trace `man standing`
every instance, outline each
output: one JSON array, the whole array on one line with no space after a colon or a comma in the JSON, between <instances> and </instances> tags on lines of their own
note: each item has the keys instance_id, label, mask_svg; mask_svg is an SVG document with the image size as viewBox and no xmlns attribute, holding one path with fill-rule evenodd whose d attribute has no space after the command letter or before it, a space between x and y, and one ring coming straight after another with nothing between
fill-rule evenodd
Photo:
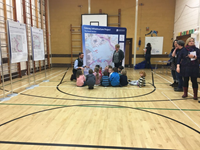
<instances>
[{"instance_id":1,"label":"man standing","mask_svg":"<svg viewBox=\"0 0 200 150\"><path fill-rule=\"evenodd\" d=\"M84 55L81 51L79 54L78 60L77 58L74 63L73 73L70 79L72 81L74 78L76 81L76 76L77 70L82 69L82 71L84 67L88 67L83 65L83 59Z\"/></svg>"}]
</instances>

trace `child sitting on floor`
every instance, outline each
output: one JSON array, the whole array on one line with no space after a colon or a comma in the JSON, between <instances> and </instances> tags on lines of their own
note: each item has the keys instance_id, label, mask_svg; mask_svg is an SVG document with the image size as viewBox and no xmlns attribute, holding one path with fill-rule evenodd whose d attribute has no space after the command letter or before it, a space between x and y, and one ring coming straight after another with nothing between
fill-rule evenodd
<instances>
[{"instance_id":1,"label":"child sitting on floor","mask_svg":"<svg viewBox=\"0 0 200 150\"><path fill-rule=\"evenodd\" d=\"M88 89L94 89L95 81L95 77L93 73L93 70L91 69L90 68L89 73L86 77L86 84L88 85Z\"/></svg>"},{"instance_id":2,"label":"child sitting on floor","mask_svg":"<svg viewBox=\"0 0 200 150\"><path fill-rule=\"evenodd\" d=\"M113 69L114 71L110 76L110 82L113 87L121 86L120 85L120 77L118 73L118 69L116 67Z\"/></svg>"},{"instance_id":3,"label":"child sitting on floor","mask_svg":"<svg viewBox=\"0 0 200 150\"><path fill-rule=\"evenodd\" d=\"M83 74L82 70L77 70L76 76L77 78L76 84L78 87L82 87L86 85L86 81L85 83L86 80L84 75Z\"/></svg>"},{"instance_id":4,"label":"child sitting on floor","mask_svg":"<svg viewBox=\"0 0 200 150\"><path fill-rule=\"evenodd\" d=\"M146 73L143 71L141 71L139 72L140 76L139 80L135 80L128 83L131 85L135 85L140 87L140 88L144 86L145 86L146 83L145 82Z\"/></svg>"},{"instance_id":5,"label":"child sitting on floor","mask_svg":"<svg viewBox=\"0 0 200 150\"><path fill-rule=\"evenodd\" d=\"M119 75L121 75L121 71L125 68L123 66L119 66L118 71Z\"/></svg>"},{"instance_id":6,"label":"child sitting on floor","mask_svg":"<svg viewBox=\"0 0 200 150\"><path fill-rule=\"evenodd\" d=\"M109 80L108 73L107 71L104 71L103 74L101 81L101 85L105 87L108 87L110 84Z\"/></svg>"},{"instance_id":7,"label":"child sitting on floor","mask_svg":"<svg viewBox=\"0 0 200 150\"><path fill-rule=\"evenodd\" d=\"M113 72L113 68L109 68L108 71L108 76L110 77Z\"/></svg>"},{"instance_id":8,"label":"child sitting on floor","mask_svg":"<svg viewBox=\"0 0 200 150\"><path fill-rule=\"evenodd\" d=\"M95 67L94 71L93 75L94 74L96 82L95 81L95 85L100 85L101 78L101 74L99 72L99 68Z\"/></svg>"},{"instance_id":9,"label":"child sitting on floor","mask_svg":"<svg viewBox=\"0 0 200 150\"><path fill-rule=\"evenodd\" d=\"M120 85L123 86L127 86L128 84L126 73L126 70L122 70L121 72L120 81Z\"/></svg>"},{"instance_id":10,"label":"child sitting on floor","mask_svg":"<svg viewBox=\"0 0 200 150\"><path fill-rule=\"evenodd\" d=\"M99 75L100 73L102 78L102 67L99 66L101 65L96 65L95 68L97 67L99 70Z\"/></svg>"}]
</instances>

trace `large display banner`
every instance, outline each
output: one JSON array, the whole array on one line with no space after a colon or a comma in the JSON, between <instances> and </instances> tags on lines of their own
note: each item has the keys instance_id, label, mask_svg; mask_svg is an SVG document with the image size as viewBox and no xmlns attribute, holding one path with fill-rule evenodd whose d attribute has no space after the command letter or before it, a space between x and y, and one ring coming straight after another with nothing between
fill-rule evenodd
<instances>
[{"instance_id":1,"label":"large display banner","mask_svg":"<svg viewBox=\"0 0 200 150\"><path fill-rule=\"evenodd\" d=\"M88 66L93 69L97 65L99 65L104 69L106 66L111 65L113 66L112 60L114 51L115 51L115 45L118 44L120 45L120 49L123 51L125 56L126 28L114 27L93 26L83 25L82 27L82 39L84 58L84 63ZM124 59L122 65L124 65L125 60Z\"/></svg>"},{"instance_id":2,"label":"large display banner","mask_svg":"<svg viewBox=\"0 0 200 150\"><path fill-rule=\"evenodd\" d=\"M36 61L43 60L45 59L44 44L43 31L44 30L40 29L34 27L31 27L31 32L32 44L32 48L33 60Z\"/></svg>"},{"instance_id":3,"label":"large display banner","mask_svg":"<svg viewBox=\"0 0 200 150\"><path fill-rule=\"evenodd\" d=\"M15 63L19 62L28 61L28 53L27 42L26 25L21 23L8 20L7 22L8 32L8 41L9 45L10 57L11 63Z\"/></svg>"}]
</instances>

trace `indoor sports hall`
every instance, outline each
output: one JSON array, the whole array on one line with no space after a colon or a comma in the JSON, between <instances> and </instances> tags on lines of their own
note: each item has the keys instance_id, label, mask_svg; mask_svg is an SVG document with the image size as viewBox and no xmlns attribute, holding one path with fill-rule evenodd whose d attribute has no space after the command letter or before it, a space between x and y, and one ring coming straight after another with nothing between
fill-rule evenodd
<instances>
[{"instance_id":1,"label":"indoor sports hall","mask_svg":"<svg viewBox=\"0 0 200 150\"><path fill-rule=\"evenodd\" d=\"M199 48L200 4L199 0L91 0L0 0L0 83L0 150L99 150L118 149L123 150L127 149L134 150L200 150L200 90L198 89L200 73L199 67L200 53Z\"/></svg>"}]
</instances>

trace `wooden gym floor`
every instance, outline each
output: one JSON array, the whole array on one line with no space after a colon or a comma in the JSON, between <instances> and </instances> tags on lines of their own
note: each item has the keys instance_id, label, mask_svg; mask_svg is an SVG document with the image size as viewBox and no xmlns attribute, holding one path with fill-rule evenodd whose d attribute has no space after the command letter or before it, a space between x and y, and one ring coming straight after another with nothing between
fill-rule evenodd
<instances>
[{"instance_id":1,"label":"wooden gym floor","mask_svg":"<svg viewBox=\"0 0 200 150\"><path fill-rule=\"evenodd\" d=\"M121 87L114 88L110 87L106 88L99 86L92 90L88 90L87 87L76 87L75 82L71 82L69 79L71 75L71 70L70 68L65 75L66 69L55 68L47 72L47 78L51 82L42 82L44 79L44 72L36 74L36 83L40 86L30 90L25 89L28 85L28 77L13 80L13 86L14 92L18 93L18 96L13 97L9 100L0 102L0 150L58 150L109 149L168 149L191 150L200 150L200 104L192 99L193 92L190 86L188 99L181 99L183 92L174 92L172 87L168 86L172 81L170 73L167 75L157 70L153 77L151 70L146 70L147 74L146 81L148 84L143 88L139 88L135 86ZM128 69L128 78L136 81L139 77L139 70ZM10 91L10 83L9 81L5 83L6 92ZM154 79L155 86L152 85ZM33 83L33 76L31 80Z\"/></svg>"}]
</instances>

